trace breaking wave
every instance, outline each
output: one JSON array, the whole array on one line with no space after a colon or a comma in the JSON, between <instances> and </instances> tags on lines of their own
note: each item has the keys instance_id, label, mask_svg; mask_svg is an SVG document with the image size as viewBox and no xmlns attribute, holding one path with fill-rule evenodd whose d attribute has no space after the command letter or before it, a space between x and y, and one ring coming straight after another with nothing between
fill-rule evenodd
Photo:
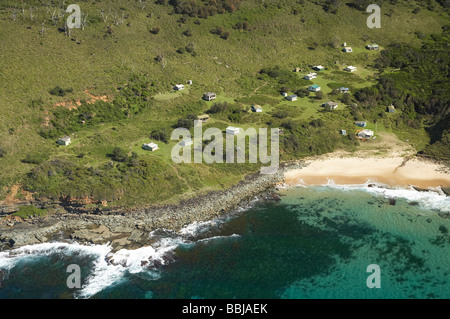
<instances>
[{"instance_id":1,"label":"breaking wave","mask_svg":"<svg viewBox=\"0 0 450 319\"><path fill-rule=\"evenodd\" d=\"M386 198L403 199L409 202L415 202L422 208L445 213L450 213L450 197L446 196L439 188L431 189L428 191L418 191L411 186L410 188L392 187L382 184L368 181L364 184L344 185L336 185L333 180L328 180L327 184L322 185L322 187L329 187L344 191L348 191L361 190L377 196L382 196ZM305 186L301 184L297 186Z\"/></svg>"},{"instance_id":2,"label":"breaking wave","mask_svg":"<svg viewBox=\"0 0 450 319\"><path fill-rule=\"evenodd\" d=\"M141 273L146 280L155 280L160 278L160 267L175 261L175 249L181 245L190 246L210 240L225 240L229 238L236 238L240 236L236 234L229 236L210 236L205 238L205 234L210 230L225 222L225 218L203 222L195 222L186 226L177 232L164 229L159 229L149 233L149 237L155 241L152 245L134 249L122 249L114 252L110 244L100 245L84 245L76 243L45 243L25 246L9 251L0 252L0 269L4 272L3 279L7 279L9 272L13 267L22 265L33 260L37 260L43 256L49 256L53 254L62 254L69 257L81 256L91 258L91 263L88 277L84 279L81 289L74 293L74 298L89 298L107 288L118 284L125 280L126 274L132 274ZM201 234L202 238L195 238Z\"/></svg>"}]
</instances>

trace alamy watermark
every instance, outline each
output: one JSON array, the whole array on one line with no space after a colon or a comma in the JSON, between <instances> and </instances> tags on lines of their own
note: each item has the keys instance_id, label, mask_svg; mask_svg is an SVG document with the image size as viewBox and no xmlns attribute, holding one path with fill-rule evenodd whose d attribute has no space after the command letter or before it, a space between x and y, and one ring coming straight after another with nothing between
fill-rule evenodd
<instances>
[{"instance_id":1,"label":"alamy watermark","mask_svg":"<svg viewBox=\"0 0 450 319\"><path fill-rule=\"evenodd\" d=\"M194 136L192 137L190 131L186 128L176 128L171 135L172 140L183 139L173 147L171 153L172 161L176 163L192 163L192 156L194 163L245 163L248 158L248 163L257 163L259 158L259 163L271 165L260 168L261 174L274 174L278 170L279 164L279 128L270 128L270 140L268 139L268 128L259 128L258 131L254 128L248 128L245 130L235 127L227 127L225 134L225 154L224 151L224 141L222 129L214 128L208 128L203 132L202 125L202 121L194 120ZM204 148L203 141L211 141ZM247 145L246 143L248 137L248 156L246 155ZM270 156L268 153L269 143L270 145Z\"/></svg>"},{"instance_id":2,"label":"alamy watermark","mask_svg":"<svg viewBox=\"0 0 450 319\"><path fill-rule=\"evenodd\" d=\"M77 289L81 288L81 270L79 265L75 264L71 264L67 267L66 271L67 273L71 273L68 277L66 281L66 284L69 289L72 289L77 288Z\"/></svg>"},{"instance_id":3,"label":"alamy watermark","mask_svg":"<svg viewBox=\"0 0 450 319\"><path fill-rule=\"evenodd\" d=\"M366 271L372 274L367 277L366 284L368 288L381 288L381 273L379 265L375 264L369 264Z\"/></svg>"},{"instance_id":4,"label":"alamy watermark","mask_svg":"<svg viewBox=\"0 0 450 319\"><path fill-rule=\"evenodd\" d=\"M371 13L373 13L367 18L366 23L367 27L372 29L373 28L381 28L381 10L379 5L375 4L371 4L366 8L366 12Z\"/></svg>"},{"instance_id":5,"label":"alamy watermark","mask_svg":"<svg viewBox=\"0 0 450 319\"><path fill-rule=\"evenodd\" d=\"M66 13L71 13L73 14L69 15L66 21L67 26L69 29L76 28L81 28L81 10L79 5L75 4L71 4L66 8Z\"/></svg>"}]
</instances>

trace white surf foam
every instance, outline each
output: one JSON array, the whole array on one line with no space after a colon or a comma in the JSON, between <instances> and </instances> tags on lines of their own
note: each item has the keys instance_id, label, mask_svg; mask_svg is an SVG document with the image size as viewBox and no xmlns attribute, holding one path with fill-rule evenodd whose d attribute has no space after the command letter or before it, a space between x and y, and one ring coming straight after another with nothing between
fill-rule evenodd
<instances>
[{"instance_id":1,"label":"white surf foam","mask_svg":"<svg viewBox=\"0 0 450 319\"><path fill-rule=\"evenodd\" d=\"M100 245L84 245L77 243L47 243L25 246L9 251L0 252L0 268L8 271L21 262L27 262L27 260L53 254L63 254L70 256L88 255L93 257L92 265L88 277L82 280L83 285L80 290L74 292L74 298L89 298L108 287L120 284L127 273L135 274L142 273L149 281L159 278L159 270L160 265L166 265L174 260L174 250L181 245L195 245L195 243L211 240L240 237L236 234L228 236L217 236L196 240L192 238L226 221L226 217L213 220L191 223L177 232L161 229L153 231L148 235L156 240L152 245L134 249L123 249L113 252L110 244Z\"/></svg>"},{"instance_id":2,"label":"white surf foam","mask_svg":"<svg viewBox=\"0 0 450 319\"><path fill-rule=\"evenodd\" d=\"M63 254L70 256L81 252L87 255L100 256L108 253L111 249L111 247L104 245L83 245L76 243L42 243L39 244L23 246L13 250L0 252L0 268L10 268L16 265L17 262L27 259L31 259L58 253L59 254Z\"/></svg>"},{"instance_id":3,"label":"white surf foam","mask_svg":"<svg viewBox=\"0 0 450 319\"><path fill-rule=\"evenodd\" d=\"M211 221L207 221L199 222L195 221L192 223L185 226L178 231L179 234L185 236L197 236L202 233L208 230L212 227L216 226L218 220L209 220Z\"/></svg>"},{"instance_id":4,"label":"white surf foam","mask_svg":"<svg viewBox=\"0 0 450 319\"><path fill-rule=\"evenodd\" d=\"M223 239L234 238L238 238L242 236L238 234L231 234L233 235L225 236L216 236L208 238L206 238L196 241L199 242L207 242L213 240Z\"/></svg>"},{"instance_id":5,"label":"white surf foam","mask_svg":"<svg viewBox=\"0 0 450 319\"><path fill-rule=\"evenodd\" d=\"M426 191L418 191L413 188L390 187L386 185L370 181L370 180L363 184L345 185L336 185L333 180L328 180L328 183L321 186L330 187L345 191L361 190L379 196L383 196L386 198L392 198L396 199L401 198L409 202L417 202L420 207L441 212L448 213L450 212L450 198L437 189Z\"/></svg>"},{"instance_id":6,"label":"white surf foam","mask_svg":"<svg viewBox=\"0 0 450 319\"><path fill-rule=\"evenodd\" d=\"M146 272L148 280L159 278L159 274L155 267L157 266L164 265L173 260L171 257L172 252L181 244L186 242L180 238L162 238L151 245L132 250L126 249L122 249L112 253L109 252L95 262L94 268L87 279L85 284L77 296L81 298L88 298L94 295L108 287L120 283L125 275L129 273L133 274Z\"/></svg>"}]
</instances>

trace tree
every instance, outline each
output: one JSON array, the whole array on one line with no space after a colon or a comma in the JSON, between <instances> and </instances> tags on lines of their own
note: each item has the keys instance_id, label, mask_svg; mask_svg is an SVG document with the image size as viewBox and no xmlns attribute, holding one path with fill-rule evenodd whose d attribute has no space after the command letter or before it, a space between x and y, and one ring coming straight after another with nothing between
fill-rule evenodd
<instances>
[{"instance_id":1,"label":"tree","mask_svg":"<svg viewBox=\"0 0 450 319\"><path fill-rule=\"evenodd\" d=\"M128 157L127 152L123 149L119 147L114 147L111 157L114 161L120 162L124 162L126 161Z\"/></svg>"},{"instance_id":2,"label":"tree","mask_svg":"<svg viewBox=\"0 0 450 319\"><path fill-rule=\"evenodd\" d=\"M177 124L176 126L179 127L188 128L188 129L194 126L194 120L197 120L198 117L194 114L188 114L187 113L186 118L182 118L178 119Z\"/></svg>"},{"instance_id":3,"label":"tree","mask_svg":"<svg viewBox=\"0 0 450 319\"><path fill-rule=\"evenodd\" d=\"M330 94L333 95L338 95L340 92L338 88L334 88L334 90L333 88Z\"/></svg>"},{"instance_id":4,"label":"tree","mask_svg":"<svg viewBox=\"0 0 450 319\"><path fill-rule=\"evenodd\" d=\"M315 94L316 98L320 100L323 99L324 95L325 94L321 91L319 91L315 92Z\"/></svg>"},{"instance_id":5,"label":"tree","mask_svg":"<svg viewBox=\"0 0 450 319\"><path fill-rule=\"evenodd\" d=\"M220 113L226 111L228 108L228 103L226 102L216 102L218 103L214 103L207 112L207 113L212 114Z\"/></svg>"},{"instance_id":6,"label":"tree","mask_svg":"<svg viewBox=\"0 0 450 319\"><path fill-rule=\"evenodd\" d=\"M341 101L345 104L350 104L351 102L351 97L350 93L344 93L342 98Z\"/></svg>"},{"instance_id":7,"label":"tree","mask_svg":"<svg viewBox=\"0 0 450 319\"><path fill-rule=\"evenodd\" d=\"M154 130L150 135L151 138L156 140L164 142L166 145L169 141L168 140L168 134L166 129L165 128L161 128L161 129Z\"/></svg>"},{"instance_id":8,"label":"tree","mask_svg":"<svg viewBox=\"0 0 450 319\"><path fill-rule=\"evenodd\" d=\"M310 91L309 90L305 88L303 88L299 89L296 93L296 95L300 98L308 97L310 93Z\"/></svg>"}]
</instances>

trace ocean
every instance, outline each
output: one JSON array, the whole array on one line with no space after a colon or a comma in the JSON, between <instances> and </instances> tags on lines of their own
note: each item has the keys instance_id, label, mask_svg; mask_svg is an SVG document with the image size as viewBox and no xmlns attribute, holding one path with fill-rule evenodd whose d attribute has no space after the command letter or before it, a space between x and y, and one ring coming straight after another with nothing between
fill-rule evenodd
<instances>
[{"instance_id":1,"label":"ocean","mask_svg":"<svg viewBox=\"0 0 450 319\"><path fill-rule=\"evenodd\" d=\"M341 186L331 184L326 186L294 187L279 190L280 200L257 200L251 208L237 211L218 219L188 225L178 232L162 229L151 232L152 245L134 250L122 250L112 253L109 245L82 245L75 243L48 243L22 247L9 252L0 252L0 299L35 298L81 298L104 299L129 298L238 299L335 299L450 298L450 219L444 217L450 212L450 198L436 192L419 192L412 189L386 189L367 185ZM72 273L67 271L69 265L78 265L80 270L80 287L69 288L66 281ZM378 288L369 288L368 281L377 282ZM376 265L378 271L373 272L369 265Z\"/></svg>"}]
</instances>

